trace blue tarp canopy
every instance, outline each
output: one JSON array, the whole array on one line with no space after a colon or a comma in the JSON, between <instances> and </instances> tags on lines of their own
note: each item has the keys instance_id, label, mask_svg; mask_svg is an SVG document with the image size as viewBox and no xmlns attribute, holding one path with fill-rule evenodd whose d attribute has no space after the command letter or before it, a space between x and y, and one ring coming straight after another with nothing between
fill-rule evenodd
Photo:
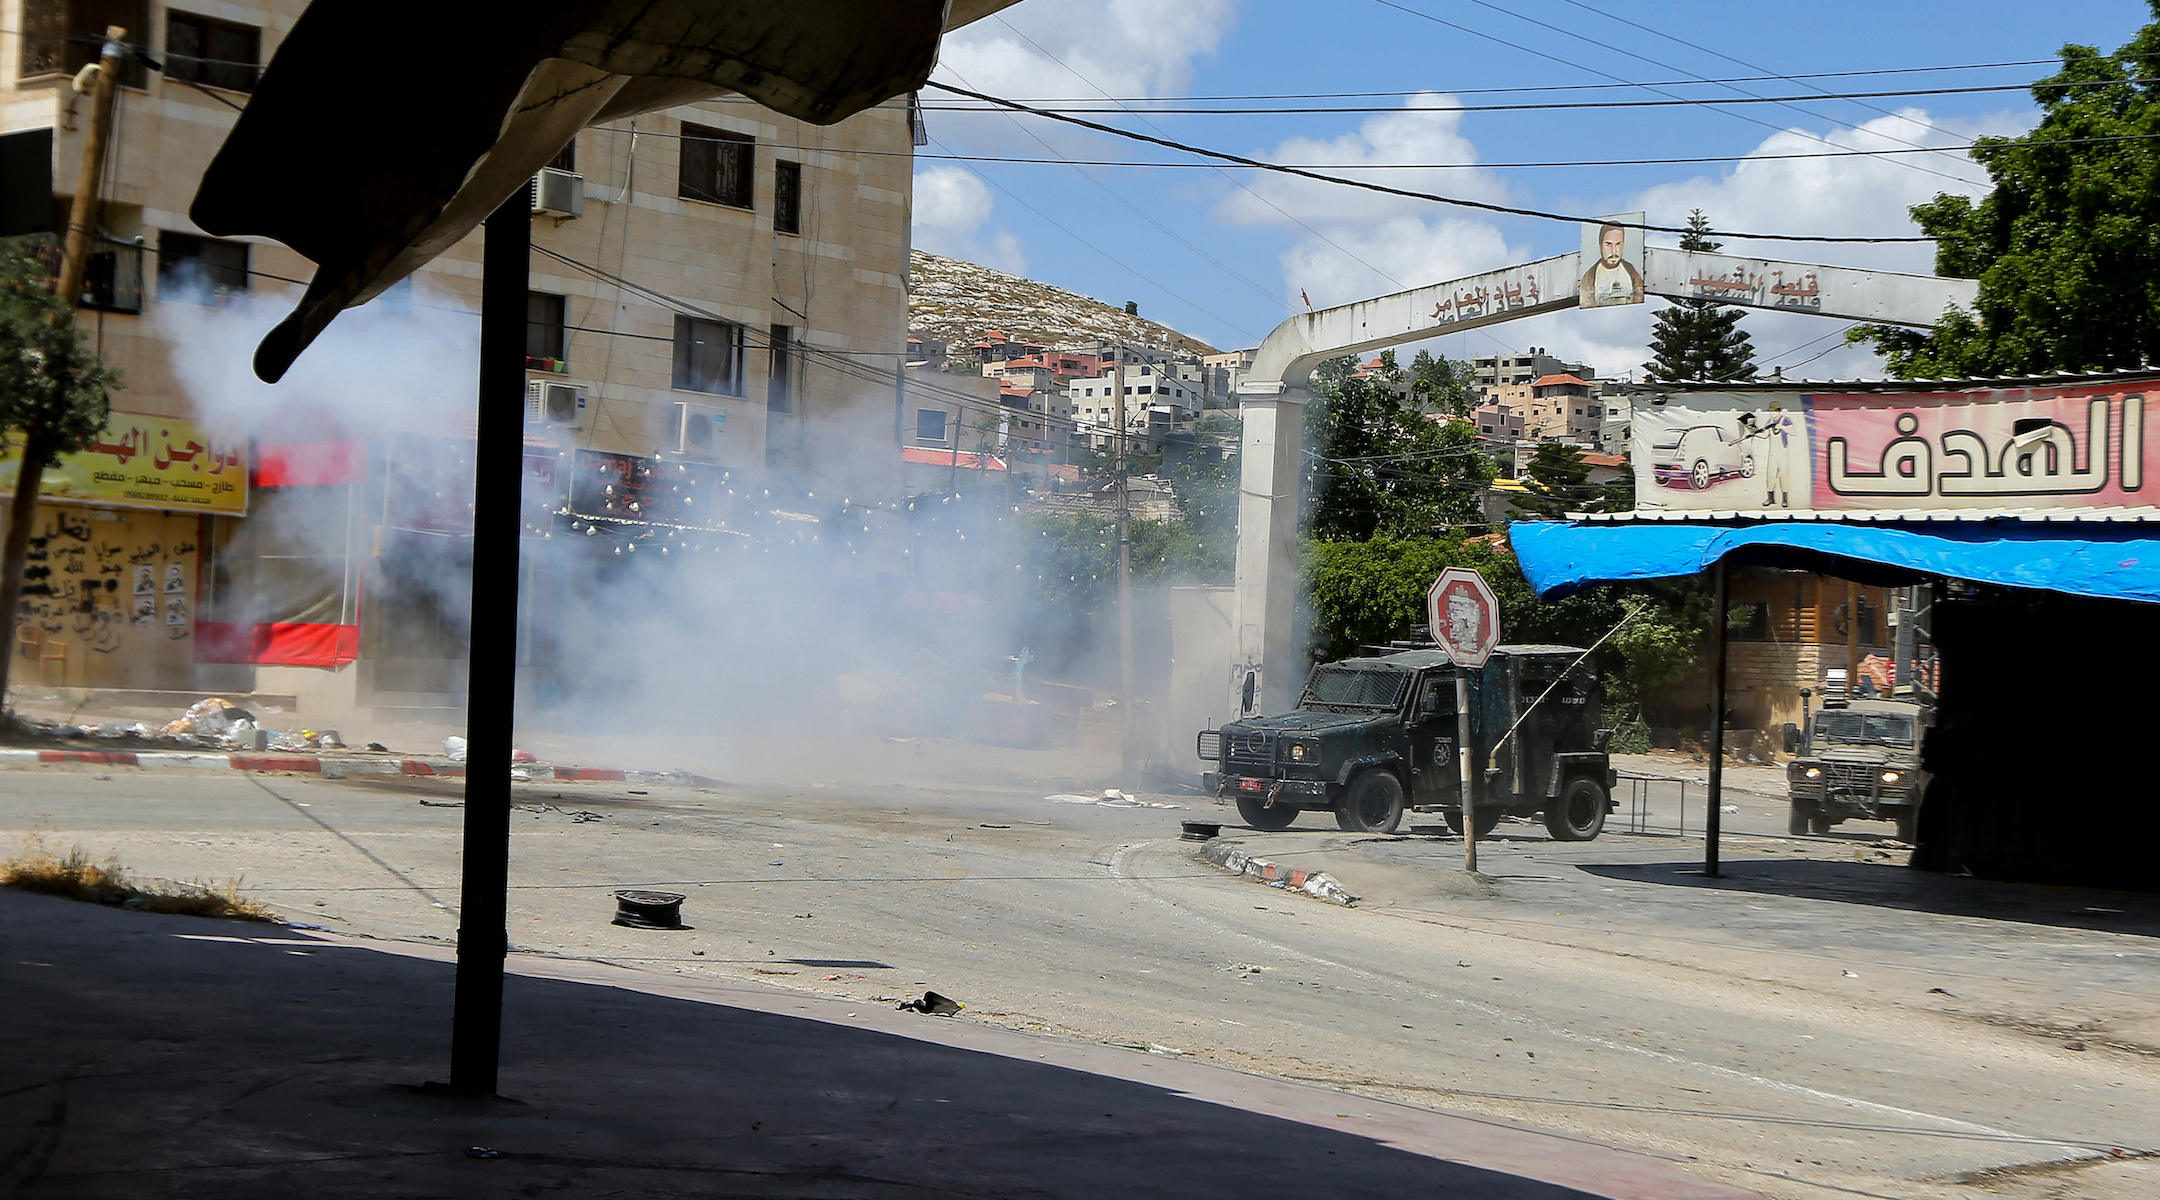
<instances>
[{"instance_id":1,"label":"blue tarp canopy","mask_svg":"<svg viewBox=\"0 0 2160 1200\"><path fill-rule=\"evenodd\" d=\"M1781 521L1769 523L1520 522L1510 525L1509 537L1522 570L1542 598L1552 599L1597 583L1695 575L1722 559L1734 565L1764 565L1811 570L1891 587L1931 576L2108 599L2160 602L2160 528L2135 524L2000 521L1900 525Z\"/></svg>"}]
</instances>

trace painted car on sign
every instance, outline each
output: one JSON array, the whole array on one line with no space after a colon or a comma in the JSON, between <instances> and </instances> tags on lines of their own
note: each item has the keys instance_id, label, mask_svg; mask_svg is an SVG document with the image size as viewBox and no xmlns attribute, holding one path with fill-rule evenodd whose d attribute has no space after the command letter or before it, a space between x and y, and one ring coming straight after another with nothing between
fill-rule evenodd
<instances>
[{"instance_id":1,"label":"painted car on sign","mask_svg":"<svg viewBox=\"0 0 2160 1200\"><path fill-rule=\"evenodd\" d=\"M1696 491L1706 490L1717 482L1731 478L1752 477L1755 473L1755 458L1746 445L1746 436L1735 432L1729 439L1725 430L1715 425L1703 424L1670 431L1663 440L1652 445L1652 467L1657 484L1668 486L1683 486Z\"/></svg>"}]
</instances>

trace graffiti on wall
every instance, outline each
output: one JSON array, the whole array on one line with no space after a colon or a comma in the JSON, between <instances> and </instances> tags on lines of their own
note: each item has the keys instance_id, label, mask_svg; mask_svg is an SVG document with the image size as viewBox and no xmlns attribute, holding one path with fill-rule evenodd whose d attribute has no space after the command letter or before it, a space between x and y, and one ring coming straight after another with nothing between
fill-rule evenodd
<instances>
[{"instance_id":1,"label":"graffiti on wall","mask_svg":"<svg viewBox=\"0 0 2160 1200\"><path fill-rule=\"evenodd\" d=\"M191 665L195 599L201 555L195 518L149 513L122 513L43 506L30 536L11 650L25 660L20 677L48 686L147 685Z\"/></svg>"}]
</instances>

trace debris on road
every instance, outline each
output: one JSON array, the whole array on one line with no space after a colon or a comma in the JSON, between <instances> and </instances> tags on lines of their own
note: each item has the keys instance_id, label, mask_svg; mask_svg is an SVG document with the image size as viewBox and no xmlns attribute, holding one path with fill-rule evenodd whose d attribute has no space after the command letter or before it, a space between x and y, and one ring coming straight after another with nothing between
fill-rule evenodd
<instances>
[{"instance_id":1,"label":"debris on road","mask_svg":"<svg viewBox=\"0 0 2160 1200\"><path fill-rule=\"evenodd\" d=\"M466 738L455 736L445 737L443 745L446 757L453 762L463 762L467 760L468 744Z\"/></svg>"},{"instance_id":2,"label":"debris on road","mask_svg":"<svg viewBox=\"0 0 2160 1200\"><path fill-rule=\"evenodd\" d=\"M1354 905L1360 898L1324 872L1311 872L1278 864L1249 855L1231 842L1218 838L1206 842L1198 857L1228 871L1248 876L1267 884L1345 906Z\"/></svg>"},{"instance_id":3,"label":"debris on road","mask_svg":"<svg viewBox=\"0 0 2160 1200\"><path fill-rule=\"evenodd\" d=\"M681 923L680 906L686 898L683 894L627 889L614 892L619 906L611 924L634 928L674 930L688 928Z\"/></svg>"},{"instance_id":4,"label":"debris on road","mask_svg":"<svg viewBox=\"0 0 2160 1200\"><path fill-rule=\"evenodd\" d=\"M943 996L933 991L926 991L920 1000L903 1001L896 1007L900 1011L911 1011L924 1014L950 1017L956 1015L966 1006L962 1003Z\"/></svg>"}]
</instances>

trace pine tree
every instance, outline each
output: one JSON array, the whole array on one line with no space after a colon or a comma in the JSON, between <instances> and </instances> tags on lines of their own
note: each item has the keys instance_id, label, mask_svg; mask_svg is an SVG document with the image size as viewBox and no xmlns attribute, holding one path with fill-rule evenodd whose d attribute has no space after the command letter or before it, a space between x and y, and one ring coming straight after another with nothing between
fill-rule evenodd
<instances>
[{"instance_id":1,"label":"pine tree","mask_svg":"<svg viewBox=\"0 0 2160 1200\"><path fill-rule=\"evenodd\" d=\"M1737 326L1745 312L1737 308L1720 308L1715 300L1682 299L1656 313L1651 348L1655 357L1642 366L1647 381L1708 380L1729 381L1751 379L1755 376L1754 354L1748 333ZM1700 209L1692 211L1679 247L1687 251L1714 252L1722 246L1706 237L1711 225Z\"/></svg>"}]
</instances>

